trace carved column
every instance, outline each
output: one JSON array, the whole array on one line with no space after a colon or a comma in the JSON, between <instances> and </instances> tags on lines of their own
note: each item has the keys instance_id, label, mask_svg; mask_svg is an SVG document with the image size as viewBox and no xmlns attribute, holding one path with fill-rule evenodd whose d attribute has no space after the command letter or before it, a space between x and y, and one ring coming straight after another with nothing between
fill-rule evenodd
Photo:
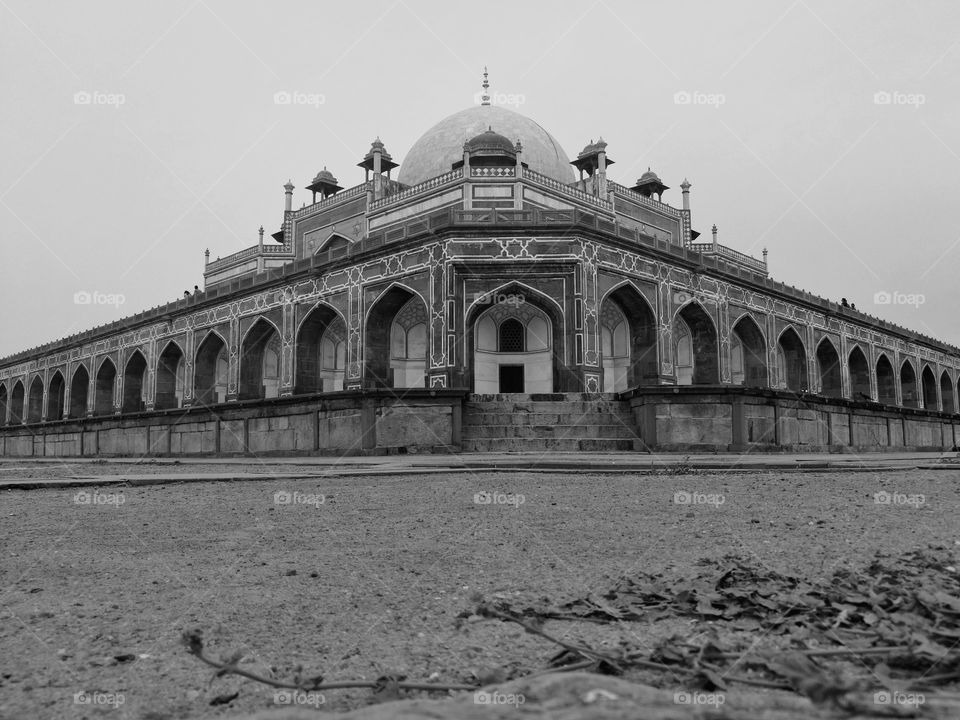
<instances>
[{"instance_id":1,"label":"carved column","mask_svg":"<svg viewBox=\"0 0 960 720\"><path fill-rule=\"evenodd\" d=\"M281 397L291 396L293 392L294 352L294 338L296 326L296 317L295 313L296 307L293 301L293 290L288 290L282 310L281 345L280 370L280 382L279 393Z\"/></svg>"},{"instance_id":2,"label":"carved column","mask_svg":"<svg viewBox=\"0 0 960 720\"><path fill-rule=\"evenodd\" d=\"M226 400L230 402L238 400L239 391L240 331L240 323L238 315L235 312L230 319L229 334L228 379L227 395Z\"/></svg>"}]
</instances>

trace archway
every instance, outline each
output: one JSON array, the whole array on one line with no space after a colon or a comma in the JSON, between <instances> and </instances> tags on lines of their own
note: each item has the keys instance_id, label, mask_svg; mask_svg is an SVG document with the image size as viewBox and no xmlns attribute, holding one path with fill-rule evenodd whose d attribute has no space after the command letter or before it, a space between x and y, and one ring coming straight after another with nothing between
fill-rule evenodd
<instances>
[{"instance_id":1,"label":"archway","mask_svg":"<svg viewBox=\"0 0 960 720\"><path fill-rule=\"evenodd\" d=\"M95 389L95 404L94 415L109 415L114 413L114 392L117 372L114 363L107 357L101 365L97 373Z\"/></svg>"},{"instance_id":2,"label":"archway","mask_svg":"<svg viewBox=\"0 0 960 720\"><path fill-rule=\"evenodd\" d=\"M146 359L138 349L132 354L127 363L124 371L123 388L123 397L121 405L121 412L126 413L143 411L145 406L144 394L147 365Z\"/></svg>"},{"instance_id":3,"label":"archway","mask_svg":"<svg viewBox=\"0 0 960 720\"><path fill-rule=\"evenodd\" d=\"M640 386L659 384L659 365L657 339L657 326L654 312L642 294L631 285L622 285L609 293L602 303L600 312L601 354L604 371L604 392L616 392Z\"/></svg>"},{"instance_id":4,"label":"archway","mask_svg":"<svg viewBox=\"0 0 960 720\"><path fill-rule=\"evenodd\" d=\"M808 379L805 349L802 340L793 328L787 328L780 336L778 343L778 357L782 374L782 381L787 389L797 392L808 391Z\"/></svg>"},{"instance_id":5,"label":"archway","mask_svg":"<svg viewBox=\"0 0 960 720\"><path fill-rule=\"evenodd\" d=\"M56 371L50 381L48 391L47 408L45 417L47 421L53 421L62 419L64 414L65 404L65 390L66 386L63 376L60 371Z\"/></svg>"},{"instance_id":6,"label":"archway","mask_svg":"<svg viewBox=\"0 0 960 720\"><path fill-rule=\"evenodd\" d=\"M731 353L732 367L731 379L734 384L752 387L768 387L768 375L766 357L766 344L761 330L751 316L745 315L732 327L731 340Z\"/></svg>"},{"instance_id":7,"label":"archway","mask_svg":"<svg viewBox=\"0 0 960 720\"><path fill-rule=\"evenodd\" d=\"M862 350L858 347L854 347L851 351L848 358L848 365L850 384L850 397L855 400L868 401L872 400L870 381L869 364Z\"/></svg>"},{"instance_id":8,"label":"archway","mask_svg":"<svg viewBox=\"0 0 960 720\"><path fill-rule=\"evenodd\" d=\"M71 394L69 414L69 418L81 418L86 416L89 388L89 375L85 365L79 365L75 371L71 383Z\"/></svg>"},{"instance_id":9,"label":"archway","mask_svg":"<svg viewBox=\"0 0 960 720\"><path fill-rule=\"evenodd\" d=\"M183 399L184 379L184 355L179 345L171 340L164 349L159 358L157 367L155 400L154 407L158 410L171 409L180 407Z\"/></svg>"},{"instance_id":10,"label":"archway","mask_svg":"<svg viewBox=\"0 0 960 720\"><path fill-rule=\"evenodd\" d=\"M816 356L820 380L820 394L827 397L842 397L842 374L839 356L833 344L828 338L824 338L817 347Z\"/></svg>"},{"instance_id":11,"label":"archway","mask_svg":"<svg viewBox=\"0 0 960 720\"><path fill-rule=\"evenodd\" d=\"M896 383L895 374L891 363L885 354L881 354L878 359L876 369L877 379L878 401L885 404L892 405L896 405Z\"/></svg>"},{"instance_id":12,"label":"archway","mask_svg":"<svg viewBox=\"0 0 960 720\"><path fill-rule=\"evenodd\" d=\"M364 330L364 384L369 387L386 387L401 388L426 387L427 314L423 301L415 294L403 287L393 286L376 300L367 315Z\"/></svg>"},{"instance_id":13,"label":"archway","mask_svg":"<svg viewBox=\"0 0 960 720\"><path fill-rule=\"evenodd\" d=\"M24 414L25 392L24 386L22 382L18 380L14 386L11 396L10 419L10 424L19 424L24 422Z\"/></svg>"},{"instance_id":14,"label":"archway","mask_svg":"<svg viewBox=\"0 0 960 720\"><path fill-rule=\"evenodd\" d=\"M227 391L228 365L227 348L226 343L220 335L210 331L200 344L196 352L194 368L194 402L199 405L211 405L225 402Z\"/></svg>"},{"instance_id":15,"label":"archway","mask_svg":"<svg viewBox=\"0 0 960 720\"><path fill-rule=\"evenodd\" d=\"M937 394L937 382L934 374L929 365L925 365L921 374L921 384L923 403L923 408L934 411L939 411L939 406Z\"/></svg>"},{"instance_id":16,"label":"archway","mask_svg":"<svg viewBox=\"0 0 960 720\"><path fill-rule=\"evenodd\" d=\"M900 372L902 407L915 408L919 407L919 395L916 374L911 362L908 360L904 360Z\"/></svg>"},{"instance_id":17,"label":"archway","mask_svg":"<svg viewBox=\"0 0 960 720\"><path fill-rule=\"evenodd\" d=\"M264 318L259 318L248 331L241 345L240 356L240 374L239 399L273 398L279 396L280 342L280 335L275 326Z\"/></svg>"},{"instance_id":18,"label":"archway","mask_svg":"<svg viewBox=\"0 0 960 720\"><path fill-rule=\"evenodd\" d=\"M346 330L344 322L338 313L328 305L320 304L308 313L301 325L297 336L295 356L295 392L299 394L339 390L343 390Z\"/></svg>"},{"instance_id":19,"label":"archway","mask_svg":"<svg viewBox=\"0 0 960 720\"><path fill-rule=\"evenodd\" d=\"M682 385L719 384L718 340L716 330L713 322L703 307L696 303L690 303L682 308L677 314L674 320L674 334L677 382Z\"/></svg>"},{"instance_id":20,"label":"archway","mask_svg":"<svg viewBox=\"0 0 960 720\"><path fill-rule=\"evenodd\" d=\"M479 315L474 326L474 392L482 394L509 393L548 393L553 391L552 335L550 318L545 312L532 304L499 302L490 306Z\"/></svg>"},{"instance_id":21,"label":"archway","mask_svg":"<svg viewBox=\"0 0 960 720\"><path fill-rule=\"evenodd\" d=\"M940 380L940 389L943 412L958 414L958 409L956 403L956 398L953 385L947 372L943 370Z\"/></svg>"},{"instance_id":22,"label":"archway","mask_svg":"<svg viewBox=\"0 0 960 720\"><path fill-rule=\"evenodd\" d=\"M30 386L28 397L28 402L26 422L31 423L40 422L42 418L43 402L43 382L38 374L34 378Z\"/></svg>"},{"instance_id":23,"label":"archway","mask_svg":"<svg viewBox=\"0 0 960 720\"><path fill-rule=\"evenodd\" d=\"M8 393L6 385L4 383L0 383L0 426L7 424L8 402Z\"/></svg>"}]
</instances>

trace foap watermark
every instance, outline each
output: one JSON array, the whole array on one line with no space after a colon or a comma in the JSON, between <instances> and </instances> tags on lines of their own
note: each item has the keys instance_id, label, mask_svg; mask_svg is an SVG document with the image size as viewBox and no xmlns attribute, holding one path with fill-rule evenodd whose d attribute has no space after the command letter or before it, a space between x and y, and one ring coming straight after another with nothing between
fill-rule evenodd
<instances>
[{"instance_id":1,"label":"foap watermark","mask_svg":"<svg viewBox=\"0 0 960 720\"><path fill-rule=\"evenodd\" d=\"M125 703L125 696L121 693L115 693L96 691L80 691L73 694L73 702L77 705L102 705L111 706L118 708Z\"/></svg>"},{"instance_id":2,"label":"foap watermark","mask_svg":"<svg viewBox=\"0 0 960 720\"><path fill-rule=\"evenodd\" d=\"M873 299L874 305L907 305L917 308L925 303L926 299L924 294L918 293L906 293L895 290L891 292L887 291L879 291L874 293Z\"/></svg>"},{"instance_id":3,"label":"foap watermark","mask_svg":"<svg viewBox=\"0 0 960 720\"><path fill-rule=\"evenodd\" d=\"M717 507L725 503L725 496L722 494L712 494L693 491L678 491L674 493L673 501L676 505L711 505Z\"/></svg>"},{"instance_id":4,"label":"foap watermark","mask_svg":"<svg viewBox=\"0 0 960 720\"><path fill-rule=\"evenodd\" d=\"M525 703L525 696L520 693L503 693L495 691L491 692L481 691L474 692L474 703L478 705L513 705L517 707Z\"/></svg>"},{"instance_id":5,"label":"foap watermark","mask_svg":"<svg viewBox=\"0 0 960 720\"><path fill-rule=\"evenodd\" d=\"M125 498L122 492L116 493L103 493L96 491L91 491L81 490L74 494L73 499L74 504L79 505L97 505L118 507L125 503Z\"/></svg>"},{"instance_id":6,"label":"foap watermark","mask_svg":"<svg viewBox=\"0 0 960 720\"><path fill-rule=\"evenodd\" d=\"M77 305L108 305L119 306L125 304L126 299L123 294L101 292L96 290L92 291L81 290L73 293L73 302Z\"/></svg>"},{"instance_id":7,"label":"foap watermark","mask_svg":"<svg viewBox=\"0 0 960 720\"><path fill-rule=\"evenodd\" d=\"M678 705L699 705L720 707L725 703L725 695L720 693L681 692L676 692L674 695L674 703Z\"/></svg>"},{"instance_id":8,"label":"foap watermark","mask_svg":"<svg viewBox=\"0 0 960 720\"><path fill-rule=\"evenodd\" d=\"M873 698L875 705L894 705L915 708L925 703L925 695L921 693L905 693L897 691L886 691L881 691L875 692Z\"/></svg>"},{"instance_id":9,"label":"foap watermark","mask_svg":"<svg viewBox=\"0 0 960 720\"><path fill-rule=\"evenodd\" d=\"M483 292L475 292L472 297L473 303L480 305L510 305L516 307L525 303L525 295L521 293Z\"/></svg>"},{"instance_id":10,"label":"foap watermark","mask_svg":"<svg viewBox=\"0 0 960 720\"><path fill-rule=\"evenodd\" d=\"M919 93L908 93L897 91L888 91L882 90L874 93L873 98L874 105L883 105L911 106L917 109L926 103L926 95Z\"/></svg>"},{"instance_id":11,"label":"foap watermark","mask_svg":"<svg viewBox=\"0 0 960 720\"><path fill-rule=\"evenodd\" d=\"M482 505L510 505L517 508L521 505L525 503L525 496L521 494L498 492L482 491L474 494L473 499L475 504Z\"/></svg>"},{"instance_id":12,"label":"foap watermark","mask_svg":"<svg viewBox=\"0 0 960 720\"><path fill-rule=\"evenodd\" d=\"M308 692L292 690L274 690L274 703L280 705L301 705L318 707L325 704L325 697L322 693L316 692Z\"/></svg>"},{"instance_id":13,"label":"foap watermark","mask_svg":"<svg viewBox=\"0 0 960 720\"><path fill-rule=\"evenodd\" d=\"M682 90L674 93L673 100L676 105L696 105L713 107L717 109L726 103L726 96L721 93L710 93L698 91L692 91Z\"/></svg>"},{"instance_id":14,"label":"foap watermark","mask_svg":"<svg viewBox=\"0 0 960 720\"><path fill-rule=\"evenodd\" d=\"M289 91L284 90L274 93L273 98L274 105L295 106L305 106L317 109L326 103L325 95L318 93L311 93L299 91Z\"/></svg>"},{"instance_id":15,"label":"foap watermark","mask_svg":"<svg viewBox=\"0 0 960 720\"><path fill-rule=\"evenodd\" d=\"M491 92L493 93L478 92L472 97L475 105L485 104L518 107L526 103L525 95L517 93L511 93Z\"/></svg>"},{"instance_id":16,"label":"foap watermark","mask_svg":"<svg viewBox=\"0 0 960 720\"><path fill-rule=\"evenodd\" d=\"M925 495L921 494L908 494L893 492L881 491L874 494L874 502L878 505L888 505L905 506L918 508L926 503Z\"/></svg>"},{"instance_id":17,"label":"foap watermark","mask_svg":"<svg viewBox=\"0 0 960 720\"><path fill-rule=\"evenodd\" d=\"M301 493L298 491L286 491L282 490L274 493L274 505L311 505L318 508L325 503L325 495L312 493Z\"/></svg>"},{"instance_id":18,"label":"foap watermark","mask_svg":"<svg viewBox=\"0 0 960 720\"><path fill-rule=\"evenodd\" d=\"M73 101L75 105L111 106L117 109L126 103L126 98L124 94L120 93L109 93L98 91L86 91L84 90L73 93Z\"/></svg>"}]
</instances>

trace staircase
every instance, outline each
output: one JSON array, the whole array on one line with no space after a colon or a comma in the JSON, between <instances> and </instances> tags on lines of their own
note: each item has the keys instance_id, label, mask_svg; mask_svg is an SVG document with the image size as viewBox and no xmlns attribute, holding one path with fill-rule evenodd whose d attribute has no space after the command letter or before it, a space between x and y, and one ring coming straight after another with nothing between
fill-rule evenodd
<instances>
[{"instance_id":1,"label":"staircase","mask_svg":"<svg viewBox=\"0 0 960 720\"><path fill-rule=\"evenodd\" d=\"M462 447L465 452L536 452L621 451L646 450L639 438L628 401L617 400L614 394L592 395L576 393L557 393L553 394L517 394L471 395L464 408L462 435Z\"/></svg>"}]
</instances>

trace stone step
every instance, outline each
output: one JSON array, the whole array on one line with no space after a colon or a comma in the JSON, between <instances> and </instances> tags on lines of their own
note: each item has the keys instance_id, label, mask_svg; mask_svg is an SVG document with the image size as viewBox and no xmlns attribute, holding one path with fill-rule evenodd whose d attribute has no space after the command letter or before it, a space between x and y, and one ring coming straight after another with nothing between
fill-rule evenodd
<instances>
[{"instance_id":1,"label":"stone step","mask_svg":"<svg viewBox=\"0 0 960 720\"><path fill-rule=\"evenodd\" d=\"M619 401L562 401L558 402L544 401L519 402L515 401L467 402L464 407L466 413L478 412L489 413L548 413L581 414L593 412L607 412L612 413L629 412L629 407L626 403Z\"/></svg>"},{"instance_id":2,"label":"stone step","mask_svg":"<svg viewBox=\"0 0 960 720\"><path fill-rule=\"evenodd\" d=\"M463 439L527 438L533 439L550 438L561 439L566 438L599 439L628 439L637 437L637 433L632 427L621 424L591 425L549 424L545 425L476 425L463 427Z\"/></svg>"},{"instance_id":3,"label":"stone step","mask_svg":"<svg viewBox=\"0 0 960 720\"><path fill-rule=\"evenodd\" d=\"M646 449L639 440L623 438L614 439L604 438L479 438L469 439L465 438L462 444L463 451L468 452L601 452L624 451L645 451Z\"/></svg>"},{"instance_id":4,"label":"stone step","mask_svg":"<svg viewBox=\"0 0 960 720\"><path fill-rule=\"evenodd\" d=\"M608 425L621 424L633 427L635 421L631 413L585 413L581 414L571 413L502 413L470 412L464 414L464 426L521 425L525 426L555 424L580 425Z\"/></svg>"}]
</instances>

